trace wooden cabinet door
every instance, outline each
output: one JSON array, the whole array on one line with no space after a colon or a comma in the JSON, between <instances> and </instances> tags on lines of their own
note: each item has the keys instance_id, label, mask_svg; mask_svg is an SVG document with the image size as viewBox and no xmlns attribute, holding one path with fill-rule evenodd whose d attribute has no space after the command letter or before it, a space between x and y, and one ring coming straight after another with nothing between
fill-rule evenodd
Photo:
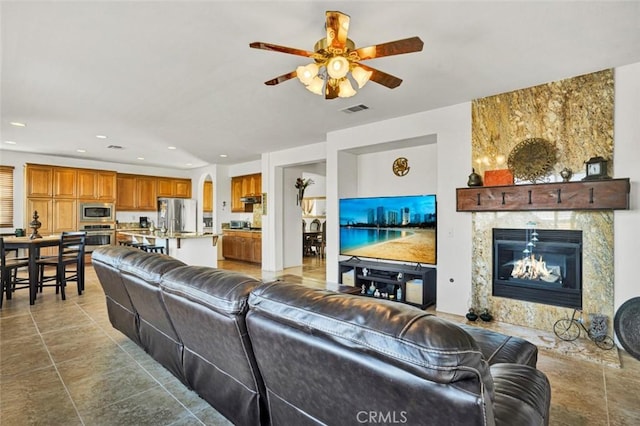
<instances>
[{"instance_id":1,"label":"wooden cabinet door","mask_svg":"<svg viewBox=\"0 0 640 426\"><path fill-rule=\"evenodd\" d=\"M173 183L174 187L174 196L182 198L191 198L191 179L175 179Z\"/></svg>"},{"instance_id":2,"label":"wooden cabinet door","mask_svg":"<svg viewBox=\"0 0 640 426\"><path fill-rule=\"evenodd\" d=\"M205 181L203 189L203 212L213 212L213 183L210 181Z\"/></svg>"},{"instance_id":3,"label":"wooden cabinet door","mask_svg":"<svg viewBox=\"0 0 640 426\"><path fill-rule=\"evenodd\" d=\"M53 215L53 203L51 199L39 198L28 198L25 213L24 225L26 236L31 235L32 230L29 227L30 222L32 221L34 212L37 211L39 218L37 220L41 222L41 226L38 231L42 235L50 235L53 231L53 225L52 221Z\"/></svg>"},{"instance_id":4,"label":"wooden cabinet door","mask_svg":"<svg viewBox=\"0 0 640 426\"><path fill-rule=\"evenodd\" d=\"M107 171L97 171L96 176L95 195L97 200L112 202L116 199L116 173Z\"/></svg>"},{"instance_id":5,"label":"wooden cabinet door","mask_svg":"<svg viewBox=\"0 0 640 426\"><path fill-rule=\"evenodd\" d=\"M252 249L252 261L256 263L261 263L262 259L262 246L261 235L257 234L254 234L252 240L251 239Z\"/></svg>"},{"instance_id":6,"label":"wooden cabinet door","mask_svg":"<svg viewBox=\"0 0 640 426\"><path fill-rule=\"evenodd\" d=\"M141 176L136 179L136 184L137 210L144 210L157 211L157 179L154 177L141 177Z\"/></svg>"},{"instance_id":7,"label":"wooden cabinet door","mask_svg":"<svg viewBox=\"0 0 640 426\"><path fill-rule=\"evenodd\" d=\"M48 166L30 165L26 165L26 193L27 197L51 197L53 194L53 174L52 167Z\"/></svg>"},{"instance_id":8,"label":"wooden cabinet door","mask_svg":"<svg viewBox=\"0 0 640 426\"><path fill-rule=\"evenodd\" d=\"M174 196L173 185L173 179L169 178L157 178L157 197L170 197Z\"/></svg>"},{"instance_id":9,"label":"wooden cabinet door","mask_svg":"<svg viewBox=\"0 0 640 426\"><path fill-rule=\"evenodd\" d=\"M96 195L97 175L96 171L88 170L78 170L77 175L77 192L78 198L85 199L95 199Z\"/></svg>"},{"instance_id":10,"label":"wooden cabinet door","mask_svg":"<svg viewBox=\"0 0 640 426\"><path fill-rule=\"evenodd\" d=\"M223 236L223 257L230 259L238 259L238 248L237 239L232 235L225 233Z\"/></svg>"},{"instance_id":11,"label":"wooden cabinet door","mask_svg":"<svg viewBox=\"0 0 640 426\"><path fill-rule=\"evenodd\" d=\"M70 199L53 199L53 233L59 233L65 231L77 231L77 204L76 200Z\"/></svg>"},{"instance_id":12,"label":"wooden cabinet door","mask_svg":"<svg viewBox=\"0 0 640 426\"><path fill-rule=\"evenodd\" d=\"M231 212L244 212L244 203L241 202L240 199L243 195L243 177L232 177L232 189Z\"/></svg>"},{"instance_id":13,"label":"wooden cabinet door","mask_svg":"<svg viewBox=\"0 0 640 426\"><path fill-rule=\"evenodd\" d=\"M76 190L77 170L70 168L57 168L53 168L53 197L75 198L77 193Z\"/></svg>"},{"instance_id":14,"label":"wooden cabinet door","mask_svg":"<svg viewBox=\"0 0 640 426\"><path fill-rule=\"evenodd\" d=\"M259 195L262 193L261 178L261 174L255 174L247 176L248 184L248 191L250 191L246 194L253 195Z\"/></svg>"},{"instance_id":15,"label":"wooden cabinet door","mask_svg":"<svg viewBox=\"0 0 640 426\"><path fill-rule=\"evenodd\" d=\"M117 175L117 185L116 208L118 210L128 211L135 210L137 205L136 202L136 177L133 175Z\"/></svg>"}]
</instances>

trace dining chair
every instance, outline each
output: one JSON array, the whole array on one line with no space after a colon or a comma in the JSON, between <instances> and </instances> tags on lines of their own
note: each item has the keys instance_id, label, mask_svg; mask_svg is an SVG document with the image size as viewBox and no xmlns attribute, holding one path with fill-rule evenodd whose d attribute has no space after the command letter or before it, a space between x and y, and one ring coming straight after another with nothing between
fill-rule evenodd
<instances>
[{"instance_id":1,"label":"dining chair","mask_svg":"<svg viewBox=\"0 0 640 426\"><path fill-rule=\"evenodd\" d=\"M81 295L84 288L84 281L86 232L82 231L75 232L62 232L57 255L45 258L41 258L37 261L39 272L38 288L41 293L45 286L56 286L56 294L60 293L62 300L66 300L66 296L65 289L67 282L76 282L77 286L78 295ZM48 267L55 267L55 275L45 276L45 270ZM55 282L55 284L44 284L48 282Z\"/></svg>"},{"instance_id":2,"label":"dining chair","mask_svg":"<svg viewBox=\"0 0 640 426\"><path fill-rule=\"evenodd\" d=\"M11 299L12 294L15 290L23 288L29 288L28 282L28 278L18 278L17 272L19 268L27 267L29 263L28 259L16 257L7 256L7 250L5 248L4 239L0 237L0 302L0 309L2 306L5 293L6 293L7 300ZM25 285L16 286L20 283L28 283Z\"/></svg>"}]
</instances>

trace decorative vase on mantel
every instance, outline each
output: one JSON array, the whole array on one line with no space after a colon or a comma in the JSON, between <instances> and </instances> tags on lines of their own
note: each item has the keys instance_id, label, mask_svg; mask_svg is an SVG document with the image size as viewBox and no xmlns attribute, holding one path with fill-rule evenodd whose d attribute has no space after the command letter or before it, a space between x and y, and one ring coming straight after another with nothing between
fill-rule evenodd
<instances>
[{"instance_id":1,"label":"decorative vase on mantel","mask_svg":"<svg viewBox=\"0 0 640 426\"><path fill-rule=\"evenodd\" d=\"M467 320L471 321L475 321L477 320L478 316L475 312L474 308L470 308L467 314L466 315Z\"/></svg>"}]
</instances>

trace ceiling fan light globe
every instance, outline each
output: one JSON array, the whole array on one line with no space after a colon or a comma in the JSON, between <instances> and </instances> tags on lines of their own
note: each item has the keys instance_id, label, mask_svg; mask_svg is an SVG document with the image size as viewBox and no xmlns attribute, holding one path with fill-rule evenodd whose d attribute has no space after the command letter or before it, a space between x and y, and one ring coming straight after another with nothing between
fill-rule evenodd
<instances>
[{"instance_id":1,"label":"ceiling fan light globe","mask_svg":"<svg viewBox=\"0 0 640 426\"><path fill-rule=\"evenodd\" d=\"M363 68L358 66L359 67L355 67L352 71L352 75L354 79L357 83L359 88L362 88L369 80L372 74L372 71L367 71Z\"/></svg>"},{"instance_id":2,"label":"ceiling fan light globe","mask_svg":"<svg viewBox=\"0 0 640 426\"><path fill-rule=\"evenodd\" d=\"M314 77L316 77L319 71L319 67L314 63L311 63L305 66L297 66L296 73L298 78L304 85L308 85L312 82Z\"/></svg>"},{"instance_id":3,"label":"ceiling fan light globe","mask_svg":"<svg viewBox=\"0 0 640 426\"><path fill-rule=\"evenodd\" d=\"M309 91L315 94L319 95L323 95L324 80L319 77L316 75L306 87Z\"/></svg>"},{"instance_id":4,"label":"ceiling fan light globe","mask_svg":"<svg viewBox=\"0 0 640 426\"><path fill-rule=\"evenodd\" d=\"M353 88L350 82L347 78L344 78L341 82L340 80L339 87L338 96L344 98L353 96L357 93Z\"/></svg>"},{"instance_id":5,"label":"ceiling fan light globe","mask_svg":"<svg viewBox=\"0 0 640 426\"><path fill-rule=\"evenodd\" d=\"M345 77L349 70L349 64L348 60L344 57L340 56L336 56L329 59L326 66L328 74L331 78L338 79Z\"/></svg>"}]
</instances>

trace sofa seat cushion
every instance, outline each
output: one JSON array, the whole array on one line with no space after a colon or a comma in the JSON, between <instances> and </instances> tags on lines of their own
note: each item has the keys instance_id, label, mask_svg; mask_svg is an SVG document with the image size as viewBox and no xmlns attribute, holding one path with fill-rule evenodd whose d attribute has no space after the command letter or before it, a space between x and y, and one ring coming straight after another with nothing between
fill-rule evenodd
<instances>
[{"instance_id":1,"label":"sofa seat cushion","mask_svg":"<svg viewBox=\"0 0 640 426\"><path fill-rule=\"evenodd\" d=\"M537 363L537 356L538 350L536 346L524 339L517 337L505 335L488 329L464 324L458 324L473 337L482 351L487 362L491 365L501 363L516 363L535 367Z\"/></svg>"},{"instance_id":2,"label":"sofa seat cushion","mask_svg":"<svg viewBox=\"0 0 640 426\"><path fill-rule=\"evenodd\" d=\"M521 426L530 425L547 425L549 421L549 411L551 395L550 383L544 374L531 366L519 364L493 364L491 370L495 387L495 396L493 410L496 425L517 425Z\"/></svg>"}]
</instances>

